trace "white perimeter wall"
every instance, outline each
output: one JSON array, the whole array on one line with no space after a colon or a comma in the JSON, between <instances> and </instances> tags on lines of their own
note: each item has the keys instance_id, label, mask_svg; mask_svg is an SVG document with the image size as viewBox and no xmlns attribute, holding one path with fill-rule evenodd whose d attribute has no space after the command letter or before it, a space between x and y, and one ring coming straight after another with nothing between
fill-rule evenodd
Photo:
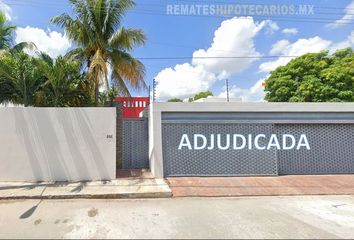
<instances>
[{"instance_id":1,"label":"white perimeter wall","mask_svg":"<svg viewBox=\"0 0 354 240\"><path fill-rule=\"evenodd\" d=\"M115 179L116 169L116 110L112 108L0 108L0 181L72 181L95 180L106 180Z\"/></svg>"}]
</instances>

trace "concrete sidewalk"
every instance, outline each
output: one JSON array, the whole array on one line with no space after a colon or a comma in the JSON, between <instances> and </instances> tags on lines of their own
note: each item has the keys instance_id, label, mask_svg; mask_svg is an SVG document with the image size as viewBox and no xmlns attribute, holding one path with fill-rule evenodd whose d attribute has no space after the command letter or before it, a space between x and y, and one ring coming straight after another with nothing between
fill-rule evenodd
<instances>
[{"instance_id":1,"label":"concrete sidewalk","mask_svg":"<svg viewBox=\"0 0 354 240\"><path fill-rule=\"evenodd\" d=\"M0 182L0 200L13 199L72 199L76 198L93 199L106 199L129 198L160 198L171 197L172 195L170 188L163 179L133 178L128 178L126 179L119 179L111 181L84 182L70 183L29 183L7 182Z\"/></svg>"}]
</instances>

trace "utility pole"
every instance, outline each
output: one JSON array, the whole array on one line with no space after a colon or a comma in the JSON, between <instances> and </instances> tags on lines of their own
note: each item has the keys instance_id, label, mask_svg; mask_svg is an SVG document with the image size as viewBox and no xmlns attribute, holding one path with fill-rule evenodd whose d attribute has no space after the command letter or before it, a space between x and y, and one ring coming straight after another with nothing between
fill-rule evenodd
<instances>
[{"instance_id":1,"label":"utility pole","mask_svg":"<svg viewBox=\"0 0 354 240\"><path fill-rule=\"evenodd\" d=\"M153 102L155 102L156 98L156 81L157 80L153 79Z\"/></svg>"},{"instance_id":2,"label":"utility pole","mask_svg":"<svg viewBox=\"0 0 354 240\"><path fill-rule=\"evenodd\" d=\"M227 102L230 102L229 93L229 81L230 80L226 79L226 83L227 97Z\"/></svg>"},{"instance_id":3,"label":"utility pole","mask_svg":"<svg viewBox=\"0 0 354 240\"><path fill-rule=\"evenodd\" d=\"M148 88L148 92L149 102L151 102L151 85L149 85Z\"/></svg>"}]
</instances>

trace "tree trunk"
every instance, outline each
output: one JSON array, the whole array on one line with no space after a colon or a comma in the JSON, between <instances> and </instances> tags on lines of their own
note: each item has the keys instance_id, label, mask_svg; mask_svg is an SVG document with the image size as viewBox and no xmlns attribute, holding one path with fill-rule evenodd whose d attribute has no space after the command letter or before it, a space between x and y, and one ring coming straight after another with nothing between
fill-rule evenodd
<instances>
[{"instance_id":1,"label":"tree trunk","mask_svg":"<svg viewBox=\"0 0 354 240\"><path fill-rule=\"evenodd\" d=\"M95 106L98 107L98 103L99 93L99 87L97 82L95 82Z\"/></svg>"}]
</instances>

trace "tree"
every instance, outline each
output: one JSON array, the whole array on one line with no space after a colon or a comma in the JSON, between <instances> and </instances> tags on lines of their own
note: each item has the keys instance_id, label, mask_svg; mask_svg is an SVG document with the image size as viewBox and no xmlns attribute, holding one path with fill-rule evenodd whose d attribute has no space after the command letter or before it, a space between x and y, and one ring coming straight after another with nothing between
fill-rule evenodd
<instances>
[{"instance_id":1,"label":"tree","mask_svg":"<svg viewBox=\"0 0 354 240\"><path fill-rule=\"evenodd\" d=\"M37 67L34 59L23 52L19 52L3 56L0 60L0 103L7 102L11 102L15 104L20 104L26 106L34 106L36 101L36 94L40 89L45 80L44 78L41 78L41 74Z\"/></svg>"},{"instance_id":2,"label":"tree","mask_svg":"<svg viewBox=\"0 0 354 240\"><path fill-rule=\"evenodd\" d=\"M173 99L169 99L168 102L183 102L183 100L178 98L171 98Z\"/></svg>"},{"instance_id":3,"label":"tree","mask_svg":"<svg viewBox=\"0 0 354 240\"><path fill-rule=\"evenodd\" d=\"M311 53L294 59L285 66L278 67L266 81L266 95L265 99L270 102L350 102L354 101L354 51L350 48L339 50L332 55L327 51L319 53Z\"/></svg>"},{"instance_id":4,"label":"tree","mask_svg":"<svg viewBox=\"0 0 354 240\"><path fill-rule=\"evenodd\" d=\"M16 31L16 26L9 24L4 13L0 10L0 57L13 52L18 52L23 50L24 48L35 49L35 45L33 43L23 42L16 45L13 44L13 36L15 29Z\"/></svg>"},{"instance_id":5,"label":"tree","mask_svg":"<svg viewBox=\"0 0 354 240\"><path fill-rule=\"evenodd\" d=\"M208 98L206 97L213 96L213 93L211 91L207 91L205 92L201 92L197 94L192 98L189 98L189 102L193 102L199 99Z\"/></svg>"},{"instance_id":6,"label":"tree","mask_svg":"<svg viewBox=\"0 0 354 240\"><path fill-rule=\"evenodd\" d=\"M64 57L60 57L53 59L49 56L43 53L37 58L31 57L22 51L20 52L12 53L8 55L4 55L0 60L0 103L9 102L26 106L45 107L78 107L91 105L92 102L87 90L89 84L81 72L80 63L72 61Z\"/></svg>"},{"instance_id":7,"label":"tree","mask_svg":"<svg viewBox=\"0 0 354 240\"><path fill-rule=\"evenodd\" d=\"M88 105L90 101L90 97L85 90L88 86L86 86L84 78L80 71L80 63L76 61L73 61L65 57L60 56L55 59L53 59L48 55L42 52L37 60L37 65L41 74L46 80L43 85L42 90L37 93L37 100L36 105L59 107L77 106L83 106Z\"/></svg>"},{"instance_id":8,"label":"tree","mask_svg":"<svg viewBox=\"0 0 354 240\"><path fill-rule=\"evenodd\" d=\"M114 105L115 99L118 95L118 93L117 89L113 86L112 88L108 89L100 94L100 96L99 101L101 106L105 106L108 103L110 107L113 107Z\"/></svg>"},{"instance_id":9,"label":"tree","mask_svg":"<svg viewBox=\"0 0 354 240\"><path fill-rule=\"evenodd\" d=\"M135 46L144 45L146 38L142 30L121 27L122 19L127 10L135 6L134 0L69 0L76 16L75 20L67 14L55 17L51 21L64 29L70 39L74 41L79 47L70 52L71 56L81 59L87 65L88 77L94 90L95 96L95 104L98 105L99 89L100 85L105 84L108 90L109 86L108 78L112 80L111 84L117 87L120 94L130 96L129 90L129 86L138 89L146 86L144 80L145 68L143 64L129 53ZM112 72L111 76L109 76L108 65L112 68Z\"/></svg>"},{"instance_id":10,"label":"tree","mask_svg":"<svg viewBox=\"0 0 354 240\"><path fill-rule=\"evenodd\" d=\"M6 17L4 13L0 11L0 48L1 50L8 49L12 46L13 41L12 40L12 36L16 28L16 27L9 24L8 23Z\"/></svg>"}]
</instances>

